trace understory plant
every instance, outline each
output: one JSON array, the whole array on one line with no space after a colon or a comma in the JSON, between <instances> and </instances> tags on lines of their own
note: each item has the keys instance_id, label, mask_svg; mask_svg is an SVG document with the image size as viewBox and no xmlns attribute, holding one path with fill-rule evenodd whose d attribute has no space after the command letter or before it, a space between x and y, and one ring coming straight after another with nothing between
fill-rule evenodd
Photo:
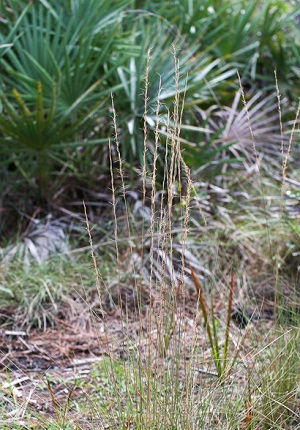
<instances>
[{"instance_id":1,"label":"understory plant","mask_svg":"<svg viewBox=\"0 0 300 430\"><path fill-rule=\"evenodd\" d=\"M287 5L269 0L263 4L257 0L249 2L202 0L176 2L170 7L155 1L144 2L121 0L112 3L106 0L96 1L36 1L29 4L21 0L8 0L1 3L2 31L0 36L1 108L0 142L1 164L21 175L40 194L49 195L49 185L59 176L80 170L80 161L75 167L73 160L90 152L89 160L96 158L105 172L108 150L103 144L110 134L112 124L110 114L110 94L114 93L122 141L120 152L134 178L143 158L142 135L144 108L140 94L143 90L144 71L147 64L148 50L152 51L148 74L149 83L147 121L149 142L155 140L155 100L161 74L164 85L160 92L162 117L165 124L171 108L175 89L173 84L171 43L181 58L181 68L177 90L186 96L181 122L185 134L180 143L186 149L185 160L194 162L194 168L207 167L212 157L219 157L239 137L230 133L234 127L244 127L239 116L232 117L227 110L230 105L235 109L236 80L235 71L239 69L244 86L252 89L273 87L273 69L277 69L278 77L282 90L291 100L296 93L299 76L296 60L299 56L299 31L297 17L299 6L293 4ZM161 144L159 153L162 159L168 132L163 123L160 127ZM265 135L274 129L274 124L265 122L255 114ZM281 73L286 76L293 91L286 91ZM231 151L232 161L238 156L237 152ZM202 157L204 151L209 159ZM92 172L99 174L95 167Z\"/></svg>"},{"instance_id":2,"label":"understory plant","mask_svg":"<svg viewBox=\"0 0 300 430\"><path fill-rule=\"evenodd\" d=\"M62 142L66 142L72 138L79 128L83 128L90 118L103 103L101 100L97 103L86 112L81 113L79 117L75 118L74 114L78 111L80 100L76 100L74 104L67 110L62 113L57 112L57 91L54 81L50 107L46 108L43 98L43 90L42 83L38 80L36 94L36 105L31 109L24 100L16 89L13 89L13 99L9 100L3 93L2 98L3 111L0 114L0 128L6 139L2 143L2 157L5 157L6 163L14 163L16 167L25 172L25 177L32 185L31 178L35 176L38 193L40 199L44 198L47 188L50 172L53 171L53 165L56 159L55 154L61 152L61 148L69 145L62 145ZM26 165L26 157L31 158L31 165ZM95 143L99 144L99 140Z\"/></svg>"},{"instance_id":3,"label":"understory plant","mask_svg":"<svg viewBox=\"0 0 300 430\"><path fill-rule=\"evenodd\" d=\"M224 344L222 352L221 343L218 334L218 326L219 324L214 312L214 308L212 304L212 311L210 312L204 298L202 289L192 267L190 268L193 281L197 292L198 300L198 305L202 312L204 322L204 326L207 333L212 354L213 359L219 380L222 382L229 376L237 358L239 351L242 346L242 342L246 339L244 334L242 340L236 349L230 363L228 359L229 335L234 293L234 279L233 274L231 274L230 285L227 306L227 315L226 319ZM211 321L209 321L210 315L211 313Z\"/></svg>"},{"instance_id":4,"label":"understory plant","mask_svg":"<svg viewBox=\"0 0 300 430\"><path fill-rule=\"evenodd\" d=\"M299 369L299 334L296 326L290 327L279 327L274 331L270 333L272 341L260 350L256 362L253 366L252 376L250 384L252 393L251 398L251 416L247 428L264 428L262 429L276 428L280 429L287 428L297 428L300 417L298 407L299 385L299 379L298 375ZM299 316L297 322L299 325Z\"/></svg>"},{"instance_id":5,"label":"understory plant","mask_svg":"<svg viewBox=\"0 0 300 430\"><path fill-rule=\"evenodd\" d=\"M106 110L105 100L114 89L113 85L107 88L107 80L116 67L113 63L113 56L118 52L117 35L120 28L120 17L126 1L117 1L112 8L110 2L104 1L82 1L53 3L36 2L29 4L15 21L9 15L9 4L3 6L7 16L3 24L5 30L2 35L3 43L0 50L0 66L1 78L0 97L1 101L0 110L1 120L0 125L2 162L11 163L22 173L27 171L29 179L36 179L38 192L45 197L49 176L59 161L62 166L69 161L64 158L69 154L62 150L67 147L82 147L101 143L101 139L88 139L95 124L95 113L101 116L102 109Z\"/></svg>"},{"instance_id":6,"label":"understory plant","mask_svg":"<svg viewBox=\"0 0 300 430\"><path fill-rule=\"evenodd\" d=\"M41 75L32 80L22 78L19 86L2 95L3 110L1 116L4 145L21 144L31 153L43 155L42 164L48 162L56 148L70 143L83 148L89 141L89 125L94 137L102 126L114 136L107 140L105 161L111 176L97 178L99 187L104 181L111 192L107 219L97 212L104 199L101 189L94 193L98 201L83 203L87 234L84 246L73 253L83 253L84 263L62 254L39 263L12 260L1 265L1 296L9 306L18 301L20 319L13 320L18 328L42 328L47 332L49 325L62 324L60 334L54 333L47 358L47 369L39 372L53 378L47 382L36 372L24 381L7 361L13 351L1 352L9 383L0 389L0 425L6 428L37 426L56 429L60 428L169 429L183 430L206 429L258 430L263 428L293 429L298 425L299 375L299 334L296 309L291 328L279 326L285 322L271 313L263 319L265 302L253 304L250 299L251 280L269 270L275 279L273 293L278 283L279 263L285 263L280 240L286 230L279 231L281 218L265 203L274 200L262 191L257 200L252 195L263 183L262 175L267 169L259 169L256 163L282 163L276 152L285 135L267 118L274 107L262 93L250 97L248 108L238 109L242 90L225 109L219 101L227 98L226 93L217 98L218 78L217 67L221 68L222 89L233 88L233 69L218 58L211 63L213 49L237 49L218 37L206 59L193 50L183 55L182 64L175 48L171 57L163 55L175 26L184 28L186 17L177 16L166 23L171 33L161 37L149 24L151 12L133 18L133 30L124 19L122 1L122 21L112 12L116 31L122 29L132 43L128 57L124 44L121 65L113 49L109 60L93 64L103 72L103 81L93 80L89 74L91 65L82 67L88 76L85 89L69 99L60 97L63 90L30 56L24 54ZM95 13L99 3L108 12L110 2L66 2L58 21L55 14L60 2L42 0L39 5L46 8L44 20L50 29L53 20L66 25L70 5L81 35L85 20L97 20L96 14L85 16L83 6ZM225 15L236 3L238 12L229 23L241 26L238 34L248 37L247 19L254 14L253 3L243 11L236 2L204 1L213 11L196 9L197 14L211 15L219 7ZM66 66L70 91L73 76L82 90L79 63L86 53L80 43L74 42L75 55ZM232 311L235 304L254 306L250 311L258 318L247 320L247 328L233 326ZM264 157L264 132L277 137L262 161L246 147L250 143L256 152L255 139L261 137L259 148ZM18 341L35 357L41 350L27 338ZM21 244L27 243L33 253L41 257L37 242L24 234ZM14 53L4 54L2 65L19 64ZM60 346L60 336L71 330L69 350ZM33 24L44 13L37 9L28 24L33 32L38 31ZM90 44L92 60L101 51L100 40ZM144 4L160 12L166 5L154 0ZM217 174L207 181L206 166L218 166ZM138 178L137 186L129 187L127 180L133 170ZM117 91L109 98L108 120L104 114L108 92L112 87ZM61 360L65 368L49 369L49 363ZM180 3L193 14L193 0ZM143 101L138 98L142 79L145 83ZM178 42L184 54L187 39L179 37ZM51 59L54 76L59 79L60 70ZM98 233L107 220L108 232L104 237ZM151 51L149 37L162 48ZM19 332L7 331L2 336L24 336ZM41 169L40 187L43 192L45 176ZM55 34L50 30L47 43L55 41ZM124 13L127 19L133 12L126 7ZM135 8L143 7L142 2L134 1ZM248 176L246 166L255 166ZM71 35L78 30L73 21ZM52 358L61 347L63 354ZM89 336L95 343L83 343ZM198 59L204 70L196 69ZM64 51L62 63L69 61ZM194 172L188 165L194 160ZM10 79L17 75L10 69ZM218 297L213 287L218 286Z\"/></svg>"}]
</instances>

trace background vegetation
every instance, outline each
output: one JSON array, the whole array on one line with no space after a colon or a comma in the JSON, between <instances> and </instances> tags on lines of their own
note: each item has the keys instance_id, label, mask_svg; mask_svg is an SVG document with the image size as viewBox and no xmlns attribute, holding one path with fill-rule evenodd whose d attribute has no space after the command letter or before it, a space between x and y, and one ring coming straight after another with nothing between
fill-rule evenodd
<instances>
[{"instance_id":1,"label":"background vegetation","mask_svg":"<svg viewBox=\"0 0 300 430\"><path fill-rule=\"evenodd\" d=\"M16 200L20 202L19 188L26 185L35 203L37 198L52 200L58 189L72 177L78 183L93 188L91 183L99 174L107 172L107 141L111 134L111 94L113 94L120 132L121 154L131 173L142 164L143 140L142 136L144 108L143 85L150 48L148 108L146 117L151 137L154 111L160 76L163 82L160 97L162 118L170 110L175 92L185 93L185 107L182 120L185 132L182 144L187 160L193 160L196 169L216 159L234 136L227 133L234 120L225 113L234 102L239 86L236 71L238 70L247 96L261 91L261 99L268 99L268 95L274 92L274 70L276 70L281 95L287 97L287 107L298 101L299 93L299 28L297 7L282 1L252 2L218 1L187 1L173 2L171 7L163 2L94 1L41 1L29 2L15 1L3 1L1 5L2 25L0 46L1 64L1 166L5 183L13 181ZM271 142L272 124L264 124L267 106L261 105L260 114L255 117L254 129L263 127L264 138ZM180 61L179 82L174 82L173 48Z\"/></svg>"},{"instance_id":2,"label":"background vegetation","mask_svg":"<svg viewBox=\"0 0 300 430\"><path fill-rule=\"evenodd\" d=\"M59 405L51 388L47 389L55 410L55 419L42 418L27 404L21 409L9 380L0 401L8 418L0 424L9 428L25 428L25 417L44 428L82 428L75 409L97 421L99 412L94 405L99 402L105 423L102 428L165 428L296 429L299 421L299 202L300 196L299 169L300 7L296 1L175 0L171 2L114 0L3 0L0 5L0 182L1 308L17 310L10 320L2 323L27 331L55 326L64 317L71 323L90 328L108 312L126 322L127 332L120 360L111 354L95 367L86 386L80 379L74 384L83 393L67 417L71 394ZM193 337L181 325L181 316L194 333ZM100 380L105 391L94 390ZM9 397L14 396L14 410ZM140 322L138 331L133 321Z\"/></svg>"}]
</instances>

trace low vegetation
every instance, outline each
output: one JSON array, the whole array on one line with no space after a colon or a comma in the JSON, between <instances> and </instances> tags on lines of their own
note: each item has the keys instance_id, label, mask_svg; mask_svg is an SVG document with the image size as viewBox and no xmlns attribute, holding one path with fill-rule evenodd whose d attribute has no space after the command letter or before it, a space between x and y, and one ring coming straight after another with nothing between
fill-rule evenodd
<instances>
[{"instance_id":1,"label":"low vegetation","mask_svg":"<svg viewBox=\"0 0 300 430\"><path fill-rule=\"evenodd\" d=\"M1 3L2 26L0 43L1 103L0 107L1 205L0 324L0 427L4 429L295 429L300 428L299 332L300 315L299 256L298 106L300 34L298 5L279 1L174 1L172 5L159 1L40 1L6 0Z\"/></svg>"}]
</instances>

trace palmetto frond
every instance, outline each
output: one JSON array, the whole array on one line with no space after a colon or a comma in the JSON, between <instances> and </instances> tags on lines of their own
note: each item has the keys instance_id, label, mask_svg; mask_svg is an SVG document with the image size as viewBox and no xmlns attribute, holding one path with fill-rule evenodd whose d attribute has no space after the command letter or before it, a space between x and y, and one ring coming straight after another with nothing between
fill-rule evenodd
<instances>
[{"instance_id":1,"label":"palmetto frond","mask_svg":"<svg viewBox=\"0 0 300 430\"><path fill-rule=\"evenodd\" d=\"M258 158L262 156L267 160L274 162L278 157L282 157L286 152L289 141L289 133L292 125L288 122L281 124L281 119L278 112L278 104L276 94L266 96L263 92L259 92L247 98L246 104L242 104L242 96L241 91L238 91L231 107L225 107L215 108L210 115L208 121L209 127L213 133L219 130L223 130L218 137L223 144L233 142L235 143L229 149L236 155L243 153L249 162L255 162ZM284 106L285 100L280 103Z\"/></svg>"}]
</instances>

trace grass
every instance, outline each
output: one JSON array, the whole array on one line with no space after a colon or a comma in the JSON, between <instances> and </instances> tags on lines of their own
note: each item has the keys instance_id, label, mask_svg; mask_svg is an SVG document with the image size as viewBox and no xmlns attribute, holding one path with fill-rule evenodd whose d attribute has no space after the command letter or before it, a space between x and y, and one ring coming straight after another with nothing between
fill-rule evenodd
<instances>
[{"instance_id":1,"label":"grass","mask_svg":"<svg viewBox=\"0 0 300 430\"><path fill-rule=\"evenodd\" d=\"M99 337L96 342L100 344L100 352L95 363L78 364L70 370L63 370L67 365L62 360L61 369L47 370L36 372L25 371L28 380L17 382L25 375L20 369L8 370L4 380L2 374L1 405L3 418L1 424L2 428L49 428L53 429L84 428L137 428L142 429L165 428L255 428L295 428L298 418L297 406L299 393L299 329L299 316L295 316L292 326L287 326L286 322L264 321L247 326L247 336L241 344L246 332L230 324L230 346L228 350L228 360L232 361L239 348L239 353L229 375L222 381L215 372L212 349L205 335L206 330L201 323L201 313L196 310L197 301L193 300L190 305L194 306L194 315L189 308L185 314L182 309L168 316L161 310L157 316L147 308L148 315L139 307L140 316L133 311L122 309L116 304L115 315L104 319L90 315L94 321L94 325ZM222 309L211 314L215 321L214 325L220 348L224 348L227 334L226 325L227 318ZM78 292L82 280L71 279L69 271L64 279ZM87 268L86 281L90 281L91 266L77 265L77 270ZM39 270L38 275L45 278L48 272ZM103 346L103 339L109 338L109 346ZM51 383L50 390L44 372ZM54 344L49 353L54 355ZM214 306L219 304L215 295Z\"/></svg>"},{"instance_id":2,"label":"grass","mask_svg":"<svg viewBox=\"0 0 300 430\"><path fill-rule=\"evenodd\" d=\"M18 255L8 260L4 260L1 265L1 309L13 307L18 310L12 314L10 320L0 318L4 327L12 325L21 329L25 328L28 332L33 328L46 329L55 325L57 319L63 318L67 315L77 315L83 325L91 324L91 313L93 306L88 306L88 302L92 302L95 295L95 282L91 276L91 268L89 252L70 252L66 254L49 256L47 260L40 262L32 259L26 263ZM105 246L102 252L106 254L105 261L99 265L103 277L109 280L113 264L109 256L109 246Z\"/></svg>"},{"instance_id":3,"label":"grass","mask_svg":"<svg viewBox=\"0 0 300 430\"><path fill-rule=\"evenodd\" d=\"M93 242L93 226L85 209L89 250L67 257L53 257L41 263L31 262L27 266L14 259L2 265L1 286L4 299L2 306L17 305L19 317L12 316L10 324L4 323L4 336L15 336L8 330L31 330L36 337L36 327L45 329L44 343L31 342L30 334L14 345L24 345L28 355L34 359L37 345L49 359L48 366L37 372L24 370L17 358L14 366L8 361L10 350L2 351L2 361L7 370L1 374L2 383L0 392L1 428L94 429L260 429L296 429L300 420L299 401L299 317L296 286L292 310L292 322L281 318L281 308L289 310L290 302L264 297L260 302L250 295L265 274L271 275L269 285L275 293L287 287L281 277L287 276L295 262L286 263L289 246L282 246L282 238L289 240L283 221L284 201L278 218L272 217L266 194L259 202L246 198L244 207L227 193L228 201L217 202L223 187L214 188L218 198L207 206L199 196L202 188L193 182L193 174L183 160L180 148L181 119L184 102L176 91L173 110L167 117L161 117L159 96L156 107L156 123L151 169L145 165L140 177L142 201L140 213L130 207L123 161L120 155L117 116L112 103L115 140L109 146L111 171L112 205L111 217L114 221L114 230L110 232L109 253L101 243L96 252ZM157 166L159 155L161 126L167 135L163 189L157 189ZM234 175L235 187L249 194L257 186L262 187L263 176L251 177L246 182L239 181L238 173ZM231 311L239 305L245 310L250 307L249 322L245 328L234 326ZM144 144L144 159L150 155L147 143L147 82L146 78ZM179 77L179 62L175 56L175 90ZM264 313L266 305L275 315L269 320ZM58 321L64 321L64 334L62 327L55 331ZM120 224L120 206L124 220ZM94 335L94 340L88 343L88 337ZM288 280L297 284L291 275ZM77 350L82 361L78 361Z\"/></svg>"}]
</instances>

